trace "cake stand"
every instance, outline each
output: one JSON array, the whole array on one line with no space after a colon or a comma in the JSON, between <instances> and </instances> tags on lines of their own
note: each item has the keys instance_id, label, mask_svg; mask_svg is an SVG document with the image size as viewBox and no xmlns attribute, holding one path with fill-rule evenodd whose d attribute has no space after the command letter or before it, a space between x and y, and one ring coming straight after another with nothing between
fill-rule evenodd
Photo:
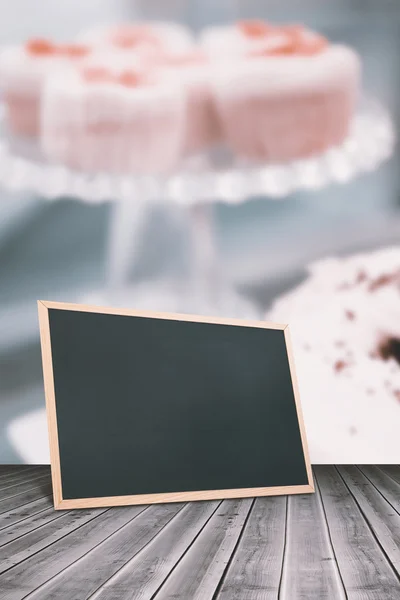
<instances>
[{"instance_id":1,"label":"cake stand","mask_svg":"<svg viewBox=\"0 0 400 600\"><path fill-rule=\"evenodd\" d=\"M110 226L107 275L104 290L80 300L87 303L115 305L164 311L219 315L227 317L259 318L260 310L253 304L234 292L218 266L214 242L213 203L239 204L254 196L262 196L269 200L280 200L292 193L303 190L317 190L331 183L345 183L363 172L371 171L391 155L394 145L394 130L389 114L379 103L369 99L362 102L353 120L349 136L340 147L334 147L322 155L285 164L256 165L247 163L220 149L182 163L178 171L165 176L139 176L78 172L45 160L35 143L11 138L2 126L0 145L0 182L9 189L17 191L30 191L48 200L54 200L63 196L76 197L87 203L115 202ZM181 215L190 234L192 252L190 275L185 282L169 279L133 286L129 282L130 268L139 249L140 234L151 207L159 205L179 207Z\"/></svg>"}]
</instances>

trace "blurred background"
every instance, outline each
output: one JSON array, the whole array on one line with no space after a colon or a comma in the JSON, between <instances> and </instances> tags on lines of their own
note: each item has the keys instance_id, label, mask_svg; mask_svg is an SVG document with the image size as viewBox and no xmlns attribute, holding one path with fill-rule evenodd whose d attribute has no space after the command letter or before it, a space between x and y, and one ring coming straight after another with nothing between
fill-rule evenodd
<instances>
[{"instance_id":1,"label":"blurred background","mask_svg":"<svg viewBox=\"0 0 400 600\"><path fill-rule=\"evenodd\" d=\"M0 463L22 462L24 458L7 433L10 424L23 415L44 407L44 402L36 304L37 299L74 301L103 287L106 275L107 238L113 204L89 205L67 197L51 201L25 194L15 193L0 188ZM305 278L306 265L319 258L378 248L397 243L400 231L400 166L398 150L391 159L375 171L361 176L344 185L333 185L317 192L293 194L283 200L269 201L265 198L253 198L239 206L215 205L217 246L222 270L236 288L267 310L274 298ZM386 106L394 119L396 130L400 131L400 3L395 0L298 0L84 0L14 0L10 2L1 0L0 44L20 43L31 37L49 37L62 40L72 39L82 29L101 22L149 18L177 20L197 30L207 25L243 18L265 18L272 21L302 22L333 40L347 43L356 48L362 57L364 87ZM187 251L185 237L176 235L168 213L155 210L146 222L140 254L132 277L139 281L173 269L174 261L178 264Z\"/></svg>"}]
</instances>

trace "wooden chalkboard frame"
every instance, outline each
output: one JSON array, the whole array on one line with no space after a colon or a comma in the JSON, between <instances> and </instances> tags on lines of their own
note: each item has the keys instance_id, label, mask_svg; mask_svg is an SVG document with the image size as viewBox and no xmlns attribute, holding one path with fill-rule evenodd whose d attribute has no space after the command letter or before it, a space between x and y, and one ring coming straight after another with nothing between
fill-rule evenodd
<instances>
[{"instance_id":1,"label":"wooden chalkboard frame","mask_svg":"<svg viewBox=\"0 0 400 600\"><path fill-rule=\"evenodd\" d=\"M47 301L38 301L38 306L41 346L49 440L51 469L54 504L55 509L66 509L144 504L234 498L311 493L315 491L301 407L288 325L261 321L229 319L182 314L177 314L85 305ZM188 492L175 492L74 499L64 499L62 493L62 483L59 448L56 405L49 318L49 309L152 318L227 325L282 330L284 334L299 426L308 482L304 485L192 491Z\"/></svg>"}]
</instances>

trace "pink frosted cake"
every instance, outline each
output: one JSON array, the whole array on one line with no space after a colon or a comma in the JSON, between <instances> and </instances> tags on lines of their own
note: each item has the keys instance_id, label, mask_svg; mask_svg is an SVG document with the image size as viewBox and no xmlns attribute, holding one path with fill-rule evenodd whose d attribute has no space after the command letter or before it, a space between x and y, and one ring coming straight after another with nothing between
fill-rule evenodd
<instances>
[{"instance_id":1,"label":"pink frosted cake","mask_svg":"<svg viewBox=\"0 0 400 600\"><path fill-rule=\"evenodd\" d=\"M400 246L340 259L326 259L310 266L310 277L296 289L276 301L267 315L268 320L289 324L293 340L294 354L312 461L317 462L342 462L387 463L400 461Z\"/></svg>"},{"instance_id":2,"label":"pink frosted cake","mask_svg":"<svg viewBox=\"0 0 400 600\"><path fill-rule=\"evenodd\" d=\"M252 28L232 27L204 35L202 42L208 52L220 51L215 71L214 84L215 101L225 136L230 146L238 155L251 160L266 162L281 162L310 157L342 142L348 134L359 92L360 62L356 53L347 46L329 44L324 38L300 26L276 27L260 24L257 29L253 23Z\"/></svg>"},{"instance_id":3,"label":"pink frosted cake","mask_svg":"<svg viewBox=\"0 0 400 600\"><path fill-rule=\"evenodd\" d=\"M118 72L103 68L87 67L80 70L74 70L49 79L44 89L42 107L42 130L41 141L44 152L49 159L81 170L135 173L163 172L173 169L182 153L185 119L185 94L181 87L169 86L154 74L137 69Z\"/></svg>"},{"instance_id":4,"label":"pink frosted cake","mask_svg":"<svg viewBox=\"0 0 400 600\"><path fill-rule=\"evenodd\" d=\"M54 139L48 146L53 121L60 132L60 122L69 122L77 132L76 115L83 97L90 96L91 128L99 113L103 120L110 94L119 110L129 111L121 98L129 98L134 107L135 98L150 97L149 112L145 119L152 146L154 133L161 127L166 132L168 111L172 109L171 122L175 126L174 102L182 109L177 133L180 137L180 154L188 156L203 152L223 142L239 157L256 162L282 162L311 157L343 142L349 130L359 90L360 63L357 54L346 46L329 44L323 37L300 26L275 26L259 21L245 21L231 26L208 28L200 35L200 45L196 45L190 32L179 24L156 22L143 22L94 28L81 35L76 44L58 44L43 40L33 40L23 46L8 48L0 54L0 78L9 128L13 133L34 136L40 132L42 115L46 128L42 135L47 149L59 148ZM138 85L121 85L119 75L139 71L150 74L154 84L149 86L141 76ZM113 76L96 82L69 75L75 69L100 70ZM107 112L108 144L116 135L116 144L121 144L120 119ZM162 108L154 108L152 92L166 94L165 115ZM48 116L41 106L42 91L50 78L46 94L46 106L52 111ZM64 71L75 92L70 94L62 82ZM64 113L56 120L57 102L62 104ZM161 168L160 155L156 152L155 163ZM158 120L152 129L150 113ZM163 147L163 136L158 146ZM104 94L97 91L99 85Z\"/></svg>"},{"instance_id":5,"label":"pink frosted cake","mask_svg":"<svg viewBox=\"0 0 400 600\"><path fill-rule=\"evenodd\" d=\"M72 64L78 64L90 54L90 48L82 44L55 44L46 40L32 40L22 46L6 48L0 55L0 83L6 107L7 121L11 131L19 135L36 136L39 131L40 99L43 86L48 76Z\"/></svg>"},{"instance_id":6,"label":"pink frosted cake","mask_svg":"<svg viewBox=\"0 0 400 600\"><path fill-rule=\"evenodd\" d=\"M220 141L222 136L218 118L217 118L211 84L211 67L209 58L202 51L193 51L174 55L167 55L158 61L158 66L163 75L170 85L183 86L187 97L186 118L184 149L186 154L193 154L207 149L215 143Z\"/></svg>"},{"instance_id":7,"label":"pink frosted cake","mask_svg":"<svg viewBox=\"0 0 400 600\"><path fill-rule=\"evenodd\" d=\"M162 22L139 22L135 23L130 23L95 27L83 33L78 37L79 41L99 47L110 47L113 51L128 52L135 52L147 59L153 59L166 53L179 53L187 51L194 46L194 40L192 35L188 29L176 23Z\"/></svg>"}]
</instances>

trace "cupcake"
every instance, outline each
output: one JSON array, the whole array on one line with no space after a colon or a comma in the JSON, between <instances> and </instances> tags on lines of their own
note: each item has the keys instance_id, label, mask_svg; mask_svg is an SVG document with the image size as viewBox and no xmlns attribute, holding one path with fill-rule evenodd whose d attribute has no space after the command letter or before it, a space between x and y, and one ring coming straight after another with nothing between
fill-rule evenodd
<instances>
[{"instance_id":1,"label":"cupcake","mask_svg":"<svg viewBox=\"0 0 400 600\"><path fill-rule=\"evenodd\" d=\"M186 122L184 138L184 150L186 155L192 155L206 150L221 140L222 135L219 121L217 117L211 83L211 66L209 57L203 52L197 50L173 55L166 55L159 59L157 66L168 84L174 86L183 86L187 97L186 114Z\"/></svg>"},{"instance_id":2,"label":"cupcake","mask_svg":"<svg viewBox=\"0 0 400 600\"><path fill-rule=\"evenodd\" d=\"M55 44L47 40L30 40L25 45L6 48L0 55L0 83L6 108L7 124L13 133L26 136L37 136L39 132L40 118L40 103L42 88L49 75L59 71L69 65L80 64L91 52L90 46L82 44Z\"/></svg>"},{"instance_id":3,"label":"cupcake","mask_svg":"<svg viewBox=\"0 0 400 600\"><path fill-rule=\"evenodd\" d=\"M147 59L152 59L167 53L171 54L184 52L194 47L194 40L189 30L183 26L176 23L162 22L138 22L95 27L83 32L78 36L78 40L84 43L88 43L97 47L106 47L118 52L132 52L140 55Z\"/></svg>"},{"instance_id":4,"label":"cupcake","mask_svg":"<svg viewBox=\"0 0 400 600\"><path fill-rule=\"evenodd\" d=\"M290 32L290 27L278 27L261 20L244 20L231 25L206 27L200 34L199 39L200 46L213 60L232 59L236 60L241 56L246 56L253 52L264 52L268 49L271 51L275 51L285 46L288 39L287 33Z\"/></svg>"},{"instance_id":5,"label":"cupcake","mask_svg":"<svg viewBox=\"0 0 400 600\"><path fill-rule=\"evenodd\" d=\"M47 158L73 168L94 172L103 171L118 173L160 173L173 169L182 154L185 117L186 98L182 87L168 85L154 73L138 68L120 70L101 67L87 66L81 69L71 70L49 79L43 92L41 145Z\"/></svg>"},{"instance_id":6,"label":"cupcake","mask_svg":"<svg viewBox=\"0 0 400 600\"><path fill-rule=\"evenodd\" d=\"M308 279L294 290L277 300L267 315L268 320L288 323L292 334L295 360L311 453L313 462L360 462L387 463L400 460L399 432L400 428L400 246L366 254L362 254L342 259L327 259L310 266Z\"/></svg>"},{"instance_id":7,"label":"cupcake","mask_svg":"<svg viewBox=\"0 0 400 600\"><path fill-rule=\"evenodd\" d=\"M299 26L276 27L266 26L265 30L258 31L229 28L218 35L204 35L202 46L215 53L219 43L220 53L213 80L216 108L226 138L232 150L240 157L258 162L282 162L311 157L343 142L349 131L359 93L360 63L357 53L347 46L331 44L322 37Z\"/></svg>"}]
</instances>

